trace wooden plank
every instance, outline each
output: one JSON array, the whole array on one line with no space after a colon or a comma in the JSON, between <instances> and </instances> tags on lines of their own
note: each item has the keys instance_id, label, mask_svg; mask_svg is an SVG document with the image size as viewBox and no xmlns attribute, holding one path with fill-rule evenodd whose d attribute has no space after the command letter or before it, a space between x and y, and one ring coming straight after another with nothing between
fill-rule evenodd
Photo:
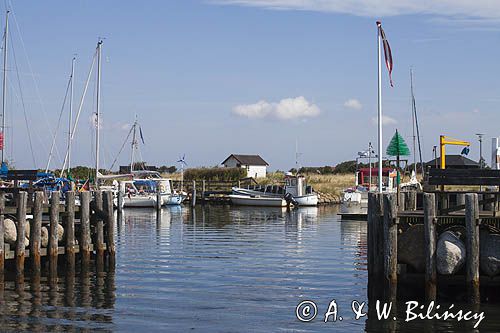
<instances>
[{"instance_id":1,"label":"wooden plank","mask_svg":"<svg viewBox=\"0 0 500 333\"><path fill-rule=\"evenodd\" d=\"M44 192L36 192L34 198L34 204L32 214L33 214L33 218L30 225L30 254L31 270L32 274L37 275L41 274L41 238L42 216L42 209L44 198Z\"/></svg>"},{"instance_id":2,"label":"wooden plank","mask_svg":"<svg viewBox=\"0 0 500 333\"><path fill-rule=\"evenodd\" d=\"M478 195L474 193L470 193L465 195L466 209L465 213L466 217L466 280L469 297L468 298L471 303L480 303L479 278L479 210Z\"/></svg>"},{"instance_id":3,"label":"wooden plank","mask_svg":"<svg viewBox=\"0 0 500 333\"><path fill-rule=\"evenodd\" d=\"M398 224L397 207L397 194L393 193L384 194L384 218L383 222L384 228L384 266L385 288L385 292L386 300L391 301L391 302L396 300L397 292L397 228Z\"/></svg>"},{"instance_id":4,"label":"wooden plank","mask_svg":"<svg viewBox=\"0 0 500 333\"><path fill-rule=\"evenodd\" d=\"M437 279L436 256L436 217L435 194L424 193L424 199L423 203L424 209L424 234L426 247L425 252L426 265L425 278L425 292L427 301L435 301L437 292Z\"/></svg>"},{"instance_id":5,"label":"wooden plank","mask_svg":"<svg viewBox=\"0 0 500 333\"><path fill-rule=\"evenodd\" d=\"M27 202L27 192L19 192L17 199L17 235L15 251L16 255L16 276L20 277L24 275L25 251L25 230L26 226Z\"/></svg>"}]
</instances>

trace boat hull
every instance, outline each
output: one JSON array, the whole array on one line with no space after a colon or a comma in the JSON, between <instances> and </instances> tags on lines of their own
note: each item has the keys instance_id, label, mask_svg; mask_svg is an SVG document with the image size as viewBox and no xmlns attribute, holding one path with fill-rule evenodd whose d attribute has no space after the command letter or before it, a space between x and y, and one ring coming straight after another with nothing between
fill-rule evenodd
<instances>
[{"instance_id":1,"label":"boat hull","mask_svg":"<svg viewBox=\"0 0 500 333\"><path fill-rule=\"evenodd\" d=\"M127 208L128 207L143 208L156 207L156 205L157 201L155 197L151 196L133 196L129 198L128 196L124 196L123 201L123 207Z\"/></svg>"},{"instance_id":2,"label":"boat hull","mask_svg":"<svg viewBox=\"0 0 500 333\"><path fill-rule=\"evenodd\" d=\"M268 197L261 197L255 196L255 197L240 195L231 194L229 197L234 205L249 206L277 207L286 207L287 203L284 199L280 198Z\"/></svg>"}]
</instances>

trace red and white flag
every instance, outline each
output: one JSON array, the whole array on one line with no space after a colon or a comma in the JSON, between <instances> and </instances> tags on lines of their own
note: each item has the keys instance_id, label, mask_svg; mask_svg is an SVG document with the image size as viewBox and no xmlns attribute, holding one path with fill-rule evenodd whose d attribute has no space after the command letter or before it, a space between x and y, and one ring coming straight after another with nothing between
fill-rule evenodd
<instances>
[{"instance_id":1,"label":"red and white flag","mask_svg":"<svg viewBox=\"0 0 500 333\"><path fill-rule=\"evenodd\" d=\"M3 132L0 132L0 150L3 150L4 148L4 136Z\"/></svg>"},{"instance_id":2,"label":"red and white flag","mask_svg":"<svg viewBox=\"0 0 500 333\"><path fill-rule=\"evenodd\" d=\"M384 50L385 60L386 66L388 70L390 82L391 87L393 87L392 74L393 65L392 54L390 46L386 38L384 30L382 29L381 22L377 20L377 28L378 26L380 36L382 40Z\"/></svg>"}]
</instances>

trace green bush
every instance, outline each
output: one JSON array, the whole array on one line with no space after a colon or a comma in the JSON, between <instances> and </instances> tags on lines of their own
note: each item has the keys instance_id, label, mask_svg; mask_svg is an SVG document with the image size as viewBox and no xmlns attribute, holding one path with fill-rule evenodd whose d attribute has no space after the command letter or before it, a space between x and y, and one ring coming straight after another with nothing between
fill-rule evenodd
<instances>
[{"instance_id":1,"label":"green bush","mask_svg":"<svg viewBox=\"0 0 500 333\"><path fill-rule=\"evenodd\" d=\"M200 180L221 181L237 181L242 178L246 177L246 169L242 168L189 168L184 173L184 181Z\"/></svg>"}]
</instances>

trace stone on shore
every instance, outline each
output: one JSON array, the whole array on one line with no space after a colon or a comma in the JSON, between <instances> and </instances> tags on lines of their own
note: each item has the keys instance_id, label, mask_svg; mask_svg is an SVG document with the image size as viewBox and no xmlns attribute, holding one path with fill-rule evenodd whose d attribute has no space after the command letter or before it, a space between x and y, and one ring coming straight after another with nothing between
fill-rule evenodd
<instances>
[{"instance_id":1,"label":"stone on shore","mask_svg":"<svg viewBox=\"0 0 500 333\"><path fill-rule=\"evenodd\" d=\"M48 230L47 227L41 227L41 247L47 248L46 247L48 246L49 236Z\"/></svg>"},{"instance_id":2,"label":"stone on shore","mask_svg":"<svg viewBox=\"0 0 500 333\"><path fill-rule=\"evenodd\" d=\"M27 221L25 225L25 236L28 240L30 237L30 220L27 220Z\"/></svg>"},{"instance_id":3,"label":"stone on shore","mask_svg":"<svg viewBox=\"0 0 500 333\"><path fill-rule=\"evenodd\" d=\"M57 227L57 231L58 243L60 243L64 240L63 236L64 238L64 229L61 224L58 224Z\"/></svg>"},{"instance_id":4,"label":"stone on shore","mask_svg":"<svg viewBox=\"0 0 500 333\"><path fill-rule=\"evenodd\" d=\"M480 230L480 267L483 273L491 277L500 274L500 234L492 234L485 230Z\"/></svg>"},{"instance_id":5,"label":"stone on shore","mask_svg":"<svg viewBox=\"0 0 500 333\"><path fill-rule=\"evenodd\" d=\"M425 272L425 254L424 249L425 249L424 226L420 224L411 226L404 232L398 236L398 262L406 264L414 268L418 272Z\"/></svg>"},{"instance_id":6,"label":"stone on shore","mask_svg":"<svg viewBox=\"0 0 500 333\"><path fill-rule=\"evenodd\" d=\"M437 243L436 258L437 270L439 274L446 275L451 275L460 270L465 263L466 259L466 249L464 244L456 233L451 231L444 231L439 237Z\"/></svg>"},{"instance_id":7,"label":"stone on shore","mask_svg":"<svg viewBox=\"0 0 500 333\"><path fill-rule=\"evenodd\" d=\"M10 245L15 245L17 238L17 230L15 222L11 219L8 218L4 219L4 242Z\"/></svg>"}]
</instances>

